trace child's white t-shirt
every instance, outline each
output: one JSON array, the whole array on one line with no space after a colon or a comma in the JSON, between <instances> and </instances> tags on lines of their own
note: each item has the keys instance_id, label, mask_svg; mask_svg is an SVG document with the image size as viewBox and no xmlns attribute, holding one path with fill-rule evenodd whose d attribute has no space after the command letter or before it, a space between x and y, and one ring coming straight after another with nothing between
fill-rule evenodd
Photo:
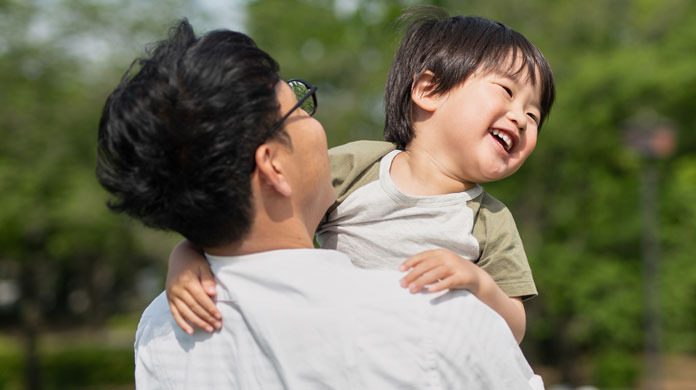
<instances>
[{"instance_id":1,"label":"child's white t-shirt","mask_svg":"<svg viewBox=\"0 0 696 390\"><path fill-rule=\"evenodd\" d=\"M322 248L335 249L347 255L355 265L362 268L381 269L395 269L409 257L429 249L446 248L469 260L477 260L479 251L478 241L472 235L474 216L473 210L466 203L482 193L482 188L478 185L464 192L433 196L413 196L405 194L398 189L390 177L389 172L393 159L401 150L394 150L383 157L380 163L379 180L374 181L358 189L347 198L330 214L327 222L323 223L317 234L318 241Z\"/></svg>"}]
</instances>

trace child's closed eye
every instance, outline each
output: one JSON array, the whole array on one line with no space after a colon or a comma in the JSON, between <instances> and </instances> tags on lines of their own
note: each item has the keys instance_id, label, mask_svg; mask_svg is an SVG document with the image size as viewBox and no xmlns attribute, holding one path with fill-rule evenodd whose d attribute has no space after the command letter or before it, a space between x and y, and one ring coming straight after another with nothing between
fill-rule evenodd
<instances>
[{"instance_id":1,"label":"child's closed eye","mask_svg":"<svg viewBox=\"0 0 696 390\"><path fill-rule=\"evenodd\" d=\"M537 115L533 113L529 112L531 113L527 113L527 114L534 122L534 123L538 125L539 124L539 120Z\"/></svg>"},{"instance_id":2,"label":"child's closed eye","mask_svg":"<svg viewBox=\"0 0 696 390\"><path fill-rule=\"evenodd\" d=\"M504 85L500 84L498 85L507 93L509 97L512 97L513 95L512 90L508 87Z\"/></svg>"}]
</instances>

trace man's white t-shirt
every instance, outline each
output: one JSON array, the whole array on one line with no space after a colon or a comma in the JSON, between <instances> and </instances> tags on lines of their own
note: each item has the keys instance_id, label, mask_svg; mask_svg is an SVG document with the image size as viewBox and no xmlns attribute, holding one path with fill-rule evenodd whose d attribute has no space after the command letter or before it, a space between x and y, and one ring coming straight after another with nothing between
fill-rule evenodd
<instances>
[{"instance_id":1,"label":"man's white t-shirt","mask_svg":"<svg viewBox=\"0 0 696 390\"><path fill-rule=\"evenodd\" d=\"M395 271L365 270L354 267L347 256L333 250L310 249L288 249L235 257L207 256L217 280L217 305L223 315L223 329L212 334L201 332L189 335L180 330L170 313L164 293L157 297L145 311L139 324L135 342L136 386L143 389L485 389L544 389L541 379L533 373L504 320L490 308L466 291L455 291L443 294L412 294L399 286L400 273Z\"/></svg>"}]
</instances>

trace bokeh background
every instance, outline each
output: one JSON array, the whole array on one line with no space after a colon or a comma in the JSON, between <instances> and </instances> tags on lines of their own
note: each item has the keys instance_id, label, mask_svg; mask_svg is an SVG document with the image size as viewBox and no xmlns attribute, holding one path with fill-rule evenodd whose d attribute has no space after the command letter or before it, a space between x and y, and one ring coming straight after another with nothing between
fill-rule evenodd
<instances>
[{"instance_id":1,"label":"bokeh background","mask_svg":"<svg viewBox=\"0 0 696 390\"><path fill-rule=\"evenodd\" d=\"M133 338L140 312L163 287L168 253L180 238L175 234L152 231L127 218L111 214L104 205L108 197L94 178L96 132L102 104L134 57L142 55L146 43L162 38L177 19L187 16L199 33L222 27L246 32L279 61L284 78L301 77L319 86L319 119L327 130L330 147L355 139L381 139L383 120L382 96L386 75L400 37L394 20L416 1L314 0L166 0L147 2L136 0L0 0L0 389L132 389ZM522 346L531 363L550 388L655 389L696 389L696 58L696 2L689 0L469 0L419 2L443 6L452 14L477 15L500 21L523 33L545 53L555 73L558 99L533 155L516 175L485 187L508 205L517 221L541 295L527 304L528 330Z\"/></svg>"}]
</instances>

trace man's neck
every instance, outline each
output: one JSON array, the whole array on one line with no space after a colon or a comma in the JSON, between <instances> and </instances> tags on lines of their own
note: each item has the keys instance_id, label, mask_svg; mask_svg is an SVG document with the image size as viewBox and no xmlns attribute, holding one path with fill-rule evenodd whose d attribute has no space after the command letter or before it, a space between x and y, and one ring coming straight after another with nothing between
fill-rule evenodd
<instances>
[{"instance_id":1,"label":"man's neck","mask_svg":"<svg viewBox=\"0 0 696 390\"><path fill-rule=\"evenodd\" d=\"M313 235L309 233L303 225L293 220L288 220L280 223L276 222L266 223L257 221L252 228L251 232L243 238L242 242L211 248L205 248L205 252L217 256L237 256L263 252L274 250L289 249L314 248L313 241ZM266 225L262 227L259 225Z\"/></svg>"}]
</instances>

